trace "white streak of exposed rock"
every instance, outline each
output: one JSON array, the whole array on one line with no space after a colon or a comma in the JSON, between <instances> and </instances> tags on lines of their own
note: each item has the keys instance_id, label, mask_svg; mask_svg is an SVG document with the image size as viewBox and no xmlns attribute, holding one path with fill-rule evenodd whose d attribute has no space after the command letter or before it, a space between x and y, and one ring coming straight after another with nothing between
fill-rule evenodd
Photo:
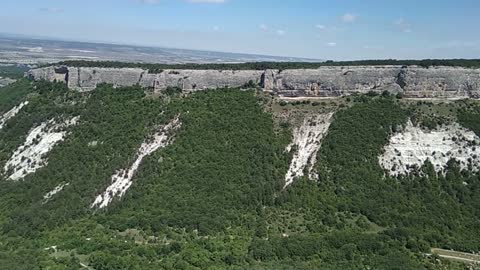
<instances>
[{"instance_id":1,"label":"white streak of exposed rock","mask_svg":"<svg viewBox=\"0 0 480 270\"><path fill-rule=\"evenodd\" d=\"M28 101L26 101L20 104L21 105L16 106L9 111L4 114L0 116L0 129L2 129L6 122L10 119L14 117L24 106L28 105Z\"/></svg>"},{"instance_id":2,"label":"white streak of exposed rock","mask_svg":"<svg viewBox=\"0 0 480 270\"><path fill-rule=\"evenodd\" d=\"M462 127L456 123L446 126L442 126L430 132L414 126L410 120L403 131L392 136L389 143L384 149L384 153L379 158L379 163L391 176L406 175L412 172L414 166L419 168L428 160L432 163L437 173L443 172L449 160L454 159L459 162L462 169L466 169L470 163L473 167L473 170L478 171L480 167L480 146L474 146L479 144L480 138L473 132Z\"/></svg>"},{"instance_id":3,"label":"white streak of exposed rock","mask_svg":"<svg viewBox=\"0 0 480 270\"><path fill-rule=\"evenodd\" d=\"M333 113L326 114L321 114L305 118L302 125L299 127L294 129L293 136L294 136L293 141L289 146L288 144L286 151L290 152L295 145L297 147L297 151L293 156L289 169L285 177L285 184L284 188L288 187L293 182L295 177L300 177L304 175L304 170L308 165L308 170L310 179L316 179L317 175L314 171L314 166L316 162L316 157L321 145L321 141L328 131Z\"/></svg>"},{"instance_id":4,"label":"white streak of exposed rock","mask_svg":"<svg viewBox=\"0 0 480 270\"><path fill-rule=\"evenodd\" d=\"M47 165L46 154L50 152L55 145L64 140L64 139L67 134L66 128L70 126L75 125L78 121L80 117L76 117L59 124L53 120L50 120L41 124L37 127L31 130L26 139L23 145L18 148L4 166L4 170L7 172L12 171L12 174L8 178L12 180L18 180L35 171Z\"/></svg>"},{"instance_id":5,"label":"white streak of exposed rock","mask_svg":"<svg viewBox=\"0 0 480 270\"><path fill-rule=\"evenodd\" d=\"M160 148L164 148L172 142L169 132L178 128L182 125L181 124L178 116L167 125L163 127L149 140L143 142L136 155L136 159L129 169L123 169L116 172L112 177L112 183L102 194L98 195L91 207L105 208L115 197L122 197L133 183L132 179L135 173L138 169L144 157L150 155Z\"/></svg>"},{"instance_id":6,"label":"white streak of exposed rock","mask_svg":"<svg viewBox=\"0 0 480 270\"><path fill-rule=\"evenodd\" d=\"M13 79L7 77L7 78L0 77L0 88L3 87L8 86L8 85L13 83L16 82L16 81L17 80Z\"/></svg>"},{"instance_id":7,"label":"white streak of exposed rock","mask_svg":"<svg viewBox=\"0 0 480 270\"><path fill-rule=\"evenodd\" d=\"M44 203L48 202L52 197L64 189L66 186L70 185L70 183L65 183L61 184L56 187L51 191L44 195Z\"/></svg>"}]
</instances>

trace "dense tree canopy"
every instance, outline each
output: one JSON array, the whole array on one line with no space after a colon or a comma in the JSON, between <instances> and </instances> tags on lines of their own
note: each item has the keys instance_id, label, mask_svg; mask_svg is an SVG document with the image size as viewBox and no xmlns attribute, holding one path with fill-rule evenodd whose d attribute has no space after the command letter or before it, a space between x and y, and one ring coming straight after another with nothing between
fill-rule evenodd
<instances>
[{"instance_id":1,"label":"dense tree canopy","mask_svg":"<svg viewBox=\"0 0 480 270\"><path fill-rule=\"evenodd\" d=\"M334 107L337 111L328 133L318 154L317 169L320 179L314 182L302 177L283 191L283 181L292 155L283 151L291 139L292 124L273 114L271 98L256 92L227 89L198 92L182 97L175 91L161 98L150 96L139 87L117 88L104 84L88 94L68 90L63 84L22 80L0 90L0 115L27 99L30 103L0 129L0 169L24 139L29 130L46 120L58 117L80 116L80 122L71 128L65 141L54 147L48 155L48 165L18 182L10 181L2 173L0 184L0 266L9 269L78 269L81 264L97 269L416 269L464 269L464 265L427 256L432 246L469 252L480 252L480 179L477 173L461 171L452 161L445 175L435 173L428 163L410 176L389 178L378 164L378 156L391 134L404 125L409 117L417 117L424 105L414 104L386 95L380 96L370 95L344 98L336 104L300 102L277 107L288 115L300 112L318 113ZM101 210L89 208L95 197L109 185L113 172L131 165L138 147L156 128L172 119L179 114L183 126L174 134L174 143L145 158L134 178L133 184L124 197ZM458 113L445 110L465 126L480 134L480 108L473 103L457 102ZM61 183L71 183L47 203L43 196Z\"/></svg>"},{"instance_id":2,"label":"dense tree canopy","mask_svg":"<svg viewBox=\"0 0 480 270\"><path fill-rule=\"evenodd\" d=\"M18 79L23 77L25 72L29 70L29 67L25 65L7 64L9 65L0 65L0 77L8 77L14 79Z\"/></svg>"},{"instance_id":3,"label":"dense tree canopy","mask_svg":"<svg viewBox=\"0 0 480 270\"><path fill-rule=\"evenodd\" d=\"M312 63L308 62L258 62L231 64L159 64L133 63L109 61L88 61L80 60L64 61L57 64L80 67L95 67L118 68L128 67L130 68L137 67L146 69L153 73L160 73L164 70L169 69L181 69L234 70L254 70L277 69L283 70L288 69L315 69L324 66L361 66L365 65L370 66L395 65L400 66L407 66L416 65L424 67L439 66L455 66L471 68L480 68L480 59L444 59L408 60L400 60L390 59L388 60L370 60L348 61L328 61Z\"/></svg>"}]
</instances>

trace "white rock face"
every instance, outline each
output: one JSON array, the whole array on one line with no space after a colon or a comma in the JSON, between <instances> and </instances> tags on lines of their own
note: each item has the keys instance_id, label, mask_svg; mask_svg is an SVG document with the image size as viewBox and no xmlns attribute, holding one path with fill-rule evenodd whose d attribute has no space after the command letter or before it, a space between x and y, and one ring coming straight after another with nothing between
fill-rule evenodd
<instances>
[{"instance_id":1,"label":"white rock face","mask_svg":"<svg viewBox=\"0 0 480 270\"><path fill-rule=\"evenodd\" d=\"M61 191L67 186L71 184L69 183L65 183L61 184L56 187L51 191L44 195L44 199L43 203L45 204L46 203L55 195Z\"/></svg>"},{"instance_id":2,"label":"white rock face","mask_svg":"<svg viewBox=\"0 0 480 270\"><path fill-rule=\"evenodd\" d=\"M105 208L116 197L122 197L133 183L132 180L135 173L138 169L142 161L146 156L150 155L160 148L163 148L172 143L173 139L169 136L171 131L178 129L181 125L179 118L179 115L167 125L162 127L156 132L152 138L143 142L137 152L135 161L133 163L130 168L117 171L112 177L112 184L101 194L97 196L91 207Z\"/></svg>"},{"instance_id":3,"label":"white rock face","mask_svg":"<svg viewBox=\"0 0 480 270\"><path fill-rule=\"evenodd\" d=\"M11 109L11 110L0 116L0 130L1 130L7 121L15 116L24 106L28 105L28 101L25 101L19 105Z\"/></svg>"},{"instance_id":4,"label":"white rock face","mask_svg":"<svg viewBox=\"0 0 480 270\"><path fill-rule=\"evenodd\" d=\"M475 146L480 144L480 138L473 132L462 127L458 124L454 124L443 126L431 131L427 131L414 126L410 120L403 131L392 136L389 143L384 149L384 153L379 158L379 163L391 176L406 175L412 172L414 166L421 167L428 159L434 166L436 172L441 173L443 172L449 160L454 159L458 161L462 169L466 169L470 163L475 171L480 170L480 146Z\"/></svg>"},{"instance_id":5,"label":"white rock face","mask_svg":"<svg viewBox=\"0 0 480 270\"><path fill-rule=\"evenodd\" d=\"M294 154L288 171L285 177L285 188L292 184L296 177L300 177L304 175L304 170L308 165L309 178L313 180L318 177L313 169L316 162L316 157L321 145L321 141L328 131L333 114L332 112L327 114L322 114L308 117L304 119L303 124L299 127L294 129L293 136L293 142L287 146L286 151L290 152L295 145L298 150Z\"/></svg>"},{"instance_id":6,"label":"white rock face","mask_svg":"<svg viewBox=\"0 0 480 270\"><path fill-rule=\"evenodd\" d=\"M396 66L384 66L380 68L363 66L357 67L322 67L318 69L290 69L281 71L277 70L269 70L267 71L265 81L269 83L272 88L278 90L279 95L292 96L313 96L326 97L348 95L356 93L366 93L370 91L381 93L386 90L394 93L403 92L400 86L397 82L397 75L401 72L401 68Z\"/></svg>"},{"instance_id":7,"label":"white rock face","mask_svg":"<svg viewBox=\"0 0 480 270\"><path fill-rule=\"evenodd\" d=\"M39 126L31 130L22 146L21 146L14 152L12 156L7 162L4 167L5 172L12 172L8 179L15 180L23 179L26 175L33 173L37 170L47 165L47 160L46 155L52 150L55 145L64 140L67 134L66 128L76 124L80 117L75 117L64 122L59 123L52 119L39 125Z\"/></svg>"},{"instance_id":8,"label":"white rock face","mask_svg":"<svg viewBox=\"0 0 480 270\"><path fill-rule=\"evenodd\" d=\"M380 93L387 91L393 94L402 93L407 98L446 98L450 99L467 98L480 98L480 69L453 67L433 67L427 68L416 66L343 66L333 67L325 66L317 69L257 70L165 70L157 74L151 74L146 70L138 68L110 68L64 67L47 67L30 70L26 75L35 80L61 81L66 83L70 89L74 89L78 91L91 91L100 83L110 83L116 86L132 86L137 84L146 88L152 88L156 91L161 91L169 87L179 87L186 91L193 91L222 88L226 86L234 88L241 87L251 81L261 86L267 91L272 91L282 97L333 97L372 92Z\"/></svg>"},{"instance_id":9,"label":"white rock face","mask_svg":"<svg viewBox=\"0 0 480 270\"><path fill-rule=\"evenodd\" d=\"M137 68L101 68L79 67L44 67L30 70L27 76L35 80L61 81L66 83L69 88L79 91L89 91L93 90L101 83L108 83L118 87L139 85L146 88L152 88L158 91L164 90L168 87L179 87L184 90L189 91L194 91L203 90L208 88L241 87L250 81L260 84L263 71L251 70L165 70L157 74L149 73L148 70Z\"/></svg>"}]
</instances>

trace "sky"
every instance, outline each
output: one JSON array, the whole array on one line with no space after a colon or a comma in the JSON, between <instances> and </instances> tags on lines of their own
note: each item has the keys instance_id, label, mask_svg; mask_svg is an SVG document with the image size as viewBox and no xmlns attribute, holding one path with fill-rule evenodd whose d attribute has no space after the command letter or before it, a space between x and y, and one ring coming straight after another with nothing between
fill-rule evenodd
<instances>
[{"instance_id":1,"label":"sky","mask_svg":"<svg viewBox=\"0 0 480 270\"><path fill-rule=\"evenodd\" d=\"M473 58L480 58L480 0L404 0L400 1L384 0L0 0L0 33L30 35L77 41L85 41L231 52L338 60L379 59Z\"/></svg>"}]
</instances>

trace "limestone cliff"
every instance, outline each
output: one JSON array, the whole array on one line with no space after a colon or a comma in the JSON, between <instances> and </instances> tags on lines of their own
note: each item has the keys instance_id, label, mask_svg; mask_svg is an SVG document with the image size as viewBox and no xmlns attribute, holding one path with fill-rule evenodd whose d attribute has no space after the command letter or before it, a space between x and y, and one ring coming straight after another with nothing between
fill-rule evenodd
<instances>
[{"instance_id":1,"label":"limestone cliff","mask_svg":"<svg viewBox=\"0 0 480 270\"><path fill-rule=\"evenodd\" d=\"M298 97L296 96L332 97L373 91L379 93L386 91L393 93L403 93L405 97L425 98L434 97L457 98L480 98L480 69L471 69L456 67L436 67L426 68L414 66L407 67L395 66L367 66L323 67L318 69L272 70L259 71L255 70L166 70L157 74L151 74L146 70L138 68L121 68L63 67L48 67L30 70L27 75L34 80L64 81L71 89L82 91L92 90L100 83L108 83L117 86L130 86L138 84L143 87L161 91L170 86L179 87L186 91L191 91L229 87L241 87L251 82L260 85L265 91L272 91L281 96Z\"/></svg>"}]
</instances>

